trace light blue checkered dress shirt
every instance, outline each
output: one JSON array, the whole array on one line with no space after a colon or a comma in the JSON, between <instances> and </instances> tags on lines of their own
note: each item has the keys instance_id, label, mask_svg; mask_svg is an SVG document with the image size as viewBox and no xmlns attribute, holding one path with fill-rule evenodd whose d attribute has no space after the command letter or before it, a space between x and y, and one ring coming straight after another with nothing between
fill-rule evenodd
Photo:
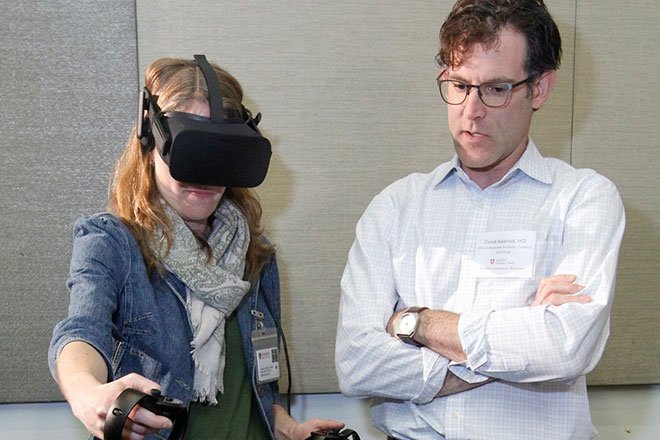
<instances>
[{"instance_id":1,"label":"light blue checkered dress shirt","mask_svg":"<svg viewBox=\"0 0 660 440\"><path fill-rule=\"evenodd\" d=\"M341 283L342 291L336 345L336 368L342 393L349 396L371 397L373 422L383 431L400 439L469 439L473 440L588 439L595 435L589 412L585 375L599 362L608 336L618 254L625 223L623 205L615 185L592 170L577 170L562 161L542 157L531 140L521 159L501 181L482 191L460 168L456 157L428 174L414 174L395 182L374 198L360 220ZM468 359L464 364L449 365L448 360L427 348L416 348L389 336L384 328L394 310L410 306L423 306L460 313L459 334ZM536 239L531 278L491 278L474 275L474 251L481 233L505 231L534 231ZM555 274L574 274L593 302L531 307L540 279ZM436 399L448 368L464 379L475 381L488 376L501 379L472 390Z\"/></svg>"}]
</instances>

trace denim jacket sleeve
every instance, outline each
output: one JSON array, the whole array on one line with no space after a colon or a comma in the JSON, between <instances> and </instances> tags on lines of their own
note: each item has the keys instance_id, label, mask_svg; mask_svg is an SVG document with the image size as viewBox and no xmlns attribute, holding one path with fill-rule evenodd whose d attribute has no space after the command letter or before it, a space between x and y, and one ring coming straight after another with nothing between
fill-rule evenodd
<instances>
[{"instance_id":1,"label":"denim jacket sleeve","mask_svg":"<svg viewBox=\"0 0 660 440\"><path fill-rule=\"evenodd\" d=\"M51 373L55 378L55 363L61 349L68 343L74 341L83 341L94 347L103 357L110 373L113 348L112 336L116 329L111 317L115 311L117 303L117 297L127 276L130 259L122 257L122 249L128 249L128 240L132 238L127 230L121 226L119 220L109 214L80 218L74 225L74 239L72 257L70 265L70 273L67 284L70 294L68 316L54 327L48 358Z\"/></svg>"},{"instance_id":2,"label":"denim jacket sleeve","mask_svg":"<svg viewBox=\"0 0 660 440\"><path fill-rule=\"evenodd\" d=\"M172 356L172 353L189 353L192 333L182 294L184 286L177 286L173 275L164 278L149 275L136 240L122 221L110 214L100 214L80 219L74 226L74 238L70 272L67 282L70 298L68 316L54 327L49 353L49 366L54 377L57 357L65 345L73 341L82 341L95 348L105 361L108 371L108 382L130 373L137 373L160 384L165 395L186 401L190 400L193 377L193 365L191 356Z\"/></svg>"}]
</instances>

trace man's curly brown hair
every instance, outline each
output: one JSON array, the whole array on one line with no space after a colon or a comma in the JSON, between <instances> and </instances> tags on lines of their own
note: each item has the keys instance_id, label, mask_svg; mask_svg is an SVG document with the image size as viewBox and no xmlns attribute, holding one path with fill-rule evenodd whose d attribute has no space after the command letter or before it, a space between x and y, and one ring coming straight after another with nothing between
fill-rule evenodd
<instances>
[{"instance_id":1,"label":"man's curly brown hair","mask_svg":"<svg viewBox=\"0 0 660 440\"><path fill-rule=\"evenodd\" d=\"M505 28L510 27L525 35L527 43L527 54L523 67L530 77L538 77L544 72L558 69L562 53L560 32L542 0L459 0L454 6L440 30L440 50L436 58L441 67L458 67L476 44L488 49L498 46L500 33Z\"/></svg>"}]
</instances>

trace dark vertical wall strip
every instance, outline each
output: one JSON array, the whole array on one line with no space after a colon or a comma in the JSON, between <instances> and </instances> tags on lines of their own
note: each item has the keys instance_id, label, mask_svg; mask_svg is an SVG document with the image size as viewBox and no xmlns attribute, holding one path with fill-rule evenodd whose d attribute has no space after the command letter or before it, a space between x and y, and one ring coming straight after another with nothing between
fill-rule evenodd
<instances>
[{"instance_id":1,"label":"dark vertical wall strip","mask_svg":"<svg viewBox=\"0 0 660 440\"><path fill-rule=\"evenodd\" d=\"M71 226L78 216L103 209L111 167L125 140L134 119L137 84L135 0L41 0L29 2L0 1L0 197L0 402L22 402L60 400L60 395L47 369L47 350L53 325L65 315L68 299L65 284L71 245Z\"/></svg>"}]
</instances>

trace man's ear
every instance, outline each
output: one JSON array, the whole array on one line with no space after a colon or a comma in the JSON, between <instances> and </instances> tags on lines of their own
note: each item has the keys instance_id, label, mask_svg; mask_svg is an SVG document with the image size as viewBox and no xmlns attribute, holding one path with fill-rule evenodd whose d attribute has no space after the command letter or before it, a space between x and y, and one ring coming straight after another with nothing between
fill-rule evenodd
<instances>
[{"instance_id":1,"label":"man's ear","mask_svg":"<svg viewBox=\"0 0 660 440\"><path fill-rule=\"evenodd\" d=\"M533 94L533 100L532 105L534 110L537 110L541 108L549 97L554 86L557 72L554 69L543 73L533 84L532 88Z\"/></svg>"}]
</instances>

